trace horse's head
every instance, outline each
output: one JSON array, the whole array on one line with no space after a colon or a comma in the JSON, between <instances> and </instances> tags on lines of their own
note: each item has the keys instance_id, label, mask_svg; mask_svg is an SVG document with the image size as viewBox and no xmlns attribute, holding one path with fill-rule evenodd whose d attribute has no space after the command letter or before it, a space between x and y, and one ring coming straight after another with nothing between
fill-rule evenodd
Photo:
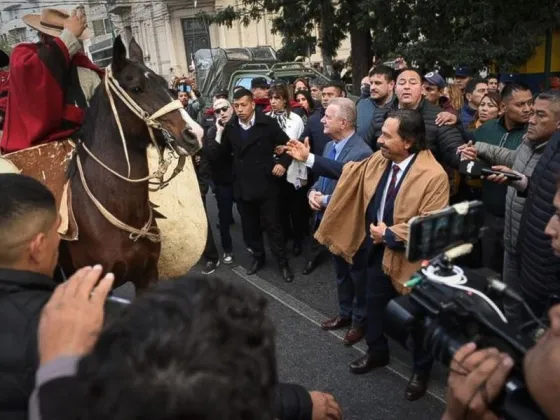
<instances>
[{"instance_id":1,"label":"horse's head","mask_svg":"<svg viewBox=\"0 0 560 420\"><path fill-rule=\"evenodd\" d=\"M173 97L168 89L168 85L164 78L160 76L144 65L144 58L142 49L133 38L129 46L129 60L126 56L126 49L119 35L114 42L111 69L112 76L118 84L142 111L147 116L154 116L153 118L174 140L174 148L180 155L192 155L200 149L202 144L203 129L188 114L183 107L174 106L173 102L177 99ZM164 147L167 143L165 136L160 130L156 130L156 139L160 147Z\"/></svg>"}]
</instances>

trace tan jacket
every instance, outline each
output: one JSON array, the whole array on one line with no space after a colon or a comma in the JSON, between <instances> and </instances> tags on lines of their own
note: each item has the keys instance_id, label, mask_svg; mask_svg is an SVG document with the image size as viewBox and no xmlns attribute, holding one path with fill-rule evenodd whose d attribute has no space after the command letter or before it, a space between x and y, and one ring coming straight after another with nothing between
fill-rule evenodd
<instances>
[{"instance_id":1,"label":"tan jacket","mask_svg":"<svg viewBox=\"0 0 560 420\"><path fill-rule=\"evenodd\" d=\"M345 165L343 172L330 201L315 237L322 244L328 247L333 254L340 256L350 263L366 237L365 221L367 208L374 195L384 173L390 161L383 157L381 152L377 152L368 159L361 162L351 162ZM449 198L449 183L447 174L429 150L420 151L402 182L395 200L393 219L394 225L388 227L398 238L406 243L408 239L408 223L413 217L428 214L448 206ZM420 267L420 262L412 263L406 260L405 252L385 248L383 260L383 269L391 278L396 289L401 293L405 293L407 289L402 286Z\"/></svg>"}]
</instances>

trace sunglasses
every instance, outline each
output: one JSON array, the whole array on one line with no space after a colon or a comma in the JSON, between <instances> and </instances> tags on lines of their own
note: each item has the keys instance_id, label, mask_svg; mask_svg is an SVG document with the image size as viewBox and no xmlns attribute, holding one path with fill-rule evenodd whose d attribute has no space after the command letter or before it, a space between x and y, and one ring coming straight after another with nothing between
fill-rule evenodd
<instances>
[{"instance_id":1,"label":"sunglasses","mask_svg":"<svg viewBox=\"0 0 560 420\"><path fill-rule=\"evenodd\" d=\"M222 112L226 112L229 108L230 107L226 106L221 108L215 109L215 113L217 114L221 114Z\"/></svg>"}]
</instances>

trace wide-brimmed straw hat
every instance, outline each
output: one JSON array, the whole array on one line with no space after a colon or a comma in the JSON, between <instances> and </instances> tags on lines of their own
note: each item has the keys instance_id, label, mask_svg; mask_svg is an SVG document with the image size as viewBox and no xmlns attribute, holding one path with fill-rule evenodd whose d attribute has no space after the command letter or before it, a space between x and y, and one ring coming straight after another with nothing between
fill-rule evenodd
<instances>
[{"instance_id":1,"label":"wide-brimmed straw hat","mask_svg":"<svg viewBox=\"0 0 560 420\"><path fill-rule=\"evenodd\" d=\"M71 16L65 11L57 9L46 8L41 11L41 14L31 14L25 15L22 19L25 24L38 31L45 34L56 37L60 35L64 28L64 21ZM87 27L83 34L78 38L81 40L85 40L92 37L91 29L90 31Z\"/></svg>"}]
</instances>

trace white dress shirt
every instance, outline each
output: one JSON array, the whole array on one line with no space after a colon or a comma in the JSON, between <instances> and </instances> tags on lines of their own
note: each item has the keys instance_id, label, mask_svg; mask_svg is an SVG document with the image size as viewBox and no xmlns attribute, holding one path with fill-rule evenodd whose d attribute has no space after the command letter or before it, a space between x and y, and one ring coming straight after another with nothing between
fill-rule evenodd
<instances>
[{"instance_id":1,"label":"white dress shirt","mask_svg":"<svg viewBox=\"0 0 560 420\"><path fill-rule=\"evenodd\" d=\"M391 164L391 168L383 193L379 209L378 210L377 217L378 223L381 223L383 220L385 204L387 195L393 174L392 169L396 164L400 169L398 173L395 186L398 186L401 180L403 175L415 156L415 154L413 154L398 164L394 163Z\"/></svg>"},{"instance_id":2,"label":"white dress shirt","mask_svg":"<svg viewBox=\"0 0 560 420\"><path fill-rule=\"evenodd\" d=\"M240 118L239 121L239 123L242 129L247 130L248 130L253 126L254 126L255 121L255 117L256 113L254 112L251 119L250 120L247 124L243 123Z\"/></svg>"}]
</instances>

